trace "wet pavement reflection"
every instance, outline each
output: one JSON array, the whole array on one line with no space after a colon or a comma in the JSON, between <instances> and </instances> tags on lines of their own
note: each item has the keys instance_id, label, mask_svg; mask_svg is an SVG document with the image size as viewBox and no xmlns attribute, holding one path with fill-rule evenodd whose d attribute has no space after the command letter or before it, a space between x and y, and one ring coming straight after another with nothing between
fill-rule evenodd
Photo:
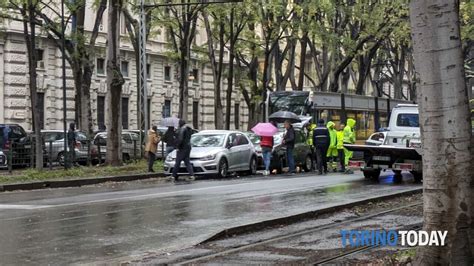
<instances>
[{"instance_id":1,"label":"wet pavement reflection","mask_svg":"<svg viewBox=\"0 0 474 266\"><path fill-rule=\"evenodd\" d=\"M281 217L336 205L373 196L420 188L406 175L403 184L394 184L390 181L390 175L384 175L379 183L364 179L360 174L350 175L339 175L331 174L326 176L302 175L287 177L283 176L268 178L258 177L221 180L206 180L193 182L164 183L159 181L134 182L77 188L7 193L0 194L0 244L1 264L60 264L121 261L131 259L149 252L165 252L190 246L198 243L226 228Z\"/></svg>"}]
</instances>

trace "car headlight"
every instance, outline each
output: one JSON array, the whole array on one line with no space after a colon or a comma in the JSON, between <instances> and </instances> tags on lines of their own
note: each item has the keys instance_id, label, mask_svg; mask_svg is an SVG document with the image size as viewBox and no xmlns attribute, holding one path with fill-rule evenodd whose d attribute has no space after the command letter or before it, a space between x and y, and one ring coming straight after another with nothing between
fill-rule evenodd
<instances>
[{"instance_id":1,"label":"car headlight","mask_svg":"<svg viewBox=\"0 0 474 266\"><path fill-rule=\"evenodd\" d=\"M170 155L169 154L166 158L166 159L167 162L171 162L175 160L175 158L174 158Z\"/></svg>"},{"instance_id":2,"label":"car headlight","mask_svg":"<svg viewBox=\"0 0 474 266\"><path fill-rule=\"evenodd\" d=\"M214 160L216 158L216 154L212 154L214 155L208 155L204 157L201 158L201 160L206 161Z\"/></svg>"}]
</instances>

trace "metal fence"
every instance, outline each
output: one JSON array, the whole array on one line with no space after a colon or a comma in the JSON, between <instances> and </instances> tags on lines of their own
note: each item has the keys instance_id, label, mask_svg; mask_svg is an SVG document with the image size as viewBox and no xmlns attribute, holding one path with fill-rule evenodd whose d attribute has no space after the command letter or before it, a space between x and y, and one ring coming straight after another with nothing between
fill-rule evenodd
<instances>
[{"instance_id":1,"label":"metal fence","mask_svg":"<svg viewBox=\"0 0 474 266\"><path fill-rule=\"evenodd\" d=\"M88 166L102 164L105 162L107 150L105 139L96 139L92 140L82 140L71 143L65 151L64 146L64 140L45 140L42 144L43 167L47 169L80 165ZM27 141L19 142L19 141L10 143L0 151L0 169L11 171L15 169L31 167L35 167L36 159L35 140L30 137ZM122 140L122 157L124 162L137 161L143 158L144 145L140 145L140 141L134 140L126 141ZM165 159L165 147L158 147L156 159Z\"/></svg>"}]
</instances>

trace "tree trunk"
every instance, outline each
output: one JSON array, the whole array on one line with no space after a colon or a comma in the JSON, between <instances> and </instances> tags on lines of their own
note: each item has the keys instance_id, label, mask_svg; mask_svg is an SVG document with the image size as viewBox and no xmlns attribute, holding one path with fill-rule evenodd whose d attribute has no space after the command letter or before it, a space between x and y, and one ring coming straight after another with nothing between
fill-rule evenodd
<instances>
[{"instance_id":1,"label":"tree trunk","mask_svg":"<svg viewBox=\"0 0 474 266\"><path fill-rule=\"evenodd\" d=\"M420 109L420 120L423 148L423 169L424 179L423 183L424 219L423 230L431 231L440 230L448 232L446 246L424 246L418 248L415 265L473 265L472 250L469 240L469 236L473 236L472 216L473 208L472 202L474 194L473 179L471 132L470 118L461 47L459 17L459 0L412 0L410 7L410 14L413 43L415 67L419 75L418 97Z\"/></svg>"},{"instance_id":2,"label":"tree trunk","mask_svg":"<svg viewBox=\"0 0 474 266\"><path fill-rule=\"evenodd\" d=\"M120 54L119 49L119 18L122 4L122 0L109 0L108 20L107 49L107 86L108 88L106 97L107 101L107 143L106 164L114 166L118 166L122 164L122 154L121 135L122 131L121 118L121 109L122 87L124 80L119 67L119 58Z\"/></svg>"},{"instance_id":3,"label":"tree trunk","mask_svg":"<svg viewBox=\"0 0 474 266\"><path fill-rule=\"evenodd\" d=\"M179 96L179 117L187 122L188 114L188 99L189 95L188 90L188 86L189 64L189 49L187 49L187 42L185 42L181 45L180 52L180 73Z\"/></svg>"},{"instance_id":4,"label":"tree trunk","mask_svg":"<svg viewBox=\"0 0 474 266\"><path fill-rule=\"evenodd\" d=\"M213 35L207 12L203 12L203 18L205 25L207 35L208 43L208 54L211 65L213 75L214 97L214 109L215 129L223 129L223 115L222 111L223 109L221 97L221 83L222 77L223 63L225 44L225 25L223 21L219 23L219 37L218 57L217 62L215 56L214 39Z\"/></svg>"},{"instance_id":5,"label":"tree trunk","mask_svg":"<svg viewBox=\"0 0 474 266\"><path fill-rule=\"evenodd\" d=\"M305 32L300 42L301 46L300 58L299 67L298 81L297 86L297 90L302 91L304 86L305 73L306 69L305 70L306 64L306 58L308 39L308 32Z\"/></svg>"},{"instance_id":6,"label":"tree trunk","mask_svg":"<svg viewBox=\"0 0 474 266\"><path fill-rule=\"evenodd\" d=\"M234 68L235 48L235 44L237 40L235 39L234 22L234 15L235 11L232 7L230 15L230 28L229 37L230 41L229 50L229 57L227 81L226 102L226 110L225 129L230 131L230 125L232 97L234 82Z\"/></svg>"},{"instance_id":7,"label":"tree trunk","mask_svg":"<svg viewBox=\"0 0 474 266\"><path fill-rule=\"evenodd\" d=\"M30 98L33 126L33 132L35 141L34 146L34 161L36 169L43 169L43 149L41 131L40 111L38 111L37 88L37 78L36 67L37 63L36 52L36 45L35 16L35 5L32 0L28 0L21 12L24 19L23 21L25 41L27 45L28 64L29 74L29 84Z\"/></svg>"}]
</instances>

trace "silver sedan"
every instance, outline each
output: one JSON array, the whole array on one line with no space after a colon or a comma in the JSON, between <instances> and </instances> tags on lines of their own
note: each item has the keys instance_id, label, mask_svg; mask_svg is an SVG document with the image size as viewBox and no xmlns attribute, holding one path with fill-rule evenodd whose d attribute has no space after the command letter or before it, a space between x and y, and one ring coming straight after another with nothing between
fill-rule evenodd
<instances>
[{"instance_id":1,"label":"silver sedan","mask_svg":"<svg viewBox=\"0 0 474 266\"><path fill-rule=\"evenodd\" d=\"M257 158L254 146L250 141L246 135L241 132L221 130L208 130L194 134L191 138L191 145L192 147L190 157L191 162L195 175L216 175L221 178L226 176L231 172L245 172L249 174L255 174L257 167ZM175 165L176 153L176 149L167 156L164 166L165 173L171 174ZM184 163L181 163L178 174L188 174Z\"/></svg>"}]
</instances>

